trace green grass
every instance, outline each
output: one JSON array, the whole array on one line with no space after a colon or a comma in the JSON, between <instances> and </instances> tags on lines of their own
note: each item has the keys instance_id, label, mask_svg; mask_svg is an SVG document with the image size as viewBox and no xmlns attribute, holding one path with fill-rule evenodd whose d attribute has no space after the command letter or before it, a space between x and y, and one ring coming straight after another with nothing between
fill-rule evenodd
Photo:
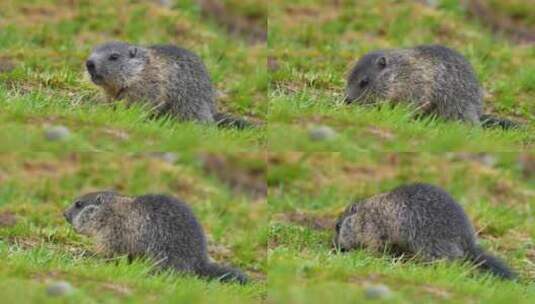
<instances>
[{"instance_id":1,"label":"green grass","mask_svg":"<svg viewBox=\"0 0 535 304\"><path fill-rule=\"evenodd\" d=\"M282 94L272 96L270 110L270 122L268 129L269 146L272 151L286 151L290 147L295 150L302 151L336 151L349 153L353 151L453 151L457 150L474 151L514 151L529 145L535 140L534 133L530 131L504 131L500 129L485 129L478 127L469 127L458 122L446 122L431 118L415 120L408 109L383 107L381 108L349 107L342 105L332 105L327 98L318 98L312 101L307 94L290 96ZM328 125L338 133L335 139L323 141L312 141L309 136L309 131L317 125Z\"/></svg>"},{"instance_id":2,"label":"green grass","mask_svg":"<svg viewBox=\"0 0 535 304\"><path fill-rule=\"evenodd\" d=\"M434 6L422 5L422 1L224 0L225 14L208 17L195 0L177 0L169 8L154 1L120 0L114 1L2 0L0 16L0 300L7 303L341 303L360 303L369 285L385 284L393 291L388 303L530 303L535 301L535 221L535 183L533 166L535 143L535 48L530 44L516 45L503 35L495 35L467 13L457 0L441 0ZM504 282L474 270L471 264L439 262L429 265L360 250L338 255L331 250L334 220L349 202L411 182L427 182L442 186L463 206L478 232L481 245L504 259L520 274L517 282ZM95 253L94 242L75 233L62 217L62 211L80 193L112 188L129 195L164 192L188 201L208 235L210 255L217 261L233 265L247 272L253 283L244 286L207 281L171 273L150 274L150 261L127 262L124 257L106 258ZM432 118L415 119L410 110L402 107L371 107L341 105L346 73L357 58L374 49L408 47L426 43L441 43L460 51L472 63L485 91L485 111L523 123L521 130L485 129ZM94 46L114 39L145 45L168 42L190 49L203 59L217 88L219 109L266 124L248 130L230 130L167 118L151 119L142 107L106 103L102 92L86 77L83 63ZM526 1L492 0L491 5L525 26L534 25ZM54 298L47 295L46 286L55 281L69 281L76 290L71 296ZM333 128L338 135L329 141L311 141L309 131L320 124ZM68 127L72 135L61 141L47 141L44 130L57 124ZM256 31L266 23L268 32L268 43L252 42L246 30ZM171 163L147 151L177 151L178 159ZM250 194L268 185L267 198ZM207 166L206 155L222 157L223 165L217 157ZM233 16L239 16L240 24L230 24ZM227 32L235 26L238 34Z\"/></svg>"},{"instance_id":3,"label":"green grass","mask_svg":"<svg viewBox=\"0 0 535 304\"><path fill-rule=\"evenodd\" d=\"M467 17L463 8L459 6L458 1L440 1L437 8L429 7L415 1L359 1L358 6L352 1L339 1L340 5L314 0L295 1L272 1L270 5L268 46L270 59L269 116L268 140L273 150L338 151L361 150L415 151L515 151L534 148L535 112L535 92L533 88L535 73L535 48L529 45L515 46L503 37L494 37L491 32ZM379 110L365 107L340 105L345 85L345 76L349 68L360 56L375 49L409 47L427 43L440 43L458 50L471 62L486 92L484 111L522 122L525 126L522 130L503 131L499 130L482 130L478 128L444 121L414 121L407 112L388 109ZM337 140L326 142L313 142L308 137L307 131L315 125L327 125L333 127L340 135Z\"/></svg>"},{"instance_id":4,"label":"green grass","mask_svg":"<svg viewBox=\"0 0 535 304\"><path fill-rule=\"evenodd\" d=\"M77 150L132 151L189 149L194 150L215 150L222 146L234 151L265 148L265 128L261 127L245 131L223 130L192 123L180 123L171 119L149 120L141 109L125 109L119 105L117 109L107 104L101 91L87 79L83 63L95 45L111 40L121 40L144 45L163 43L177 44L196 52L206 64L216 87L221 93L218 102L221 110L258 121L264 120L267 109L266 93L268 77L265 65L266 51L265 44L248 44L237 37L232 37L214 22L203 19L195 1L181 1L170 10L152 1L122 1L78 1L76 5L55 1L9 1L3 4L0 16L0 72L3 66L12 66L0 73L0 99L2 132L2 150L32 150L45 151L66 149ZM48 142L42 134L47 125L65 124L74 134L67 142Z\"/></svg>"},{"instance_id":5,"label":"green grass","mask_svg":"<svg viewBox=\"0 0 535 304\"><path fill-rule=\"evenodd\" d=\"M271 155L268 174L269 194L268 203L271 216L268 250L269 297L273 303L354 303L364 300L364 290L368 285L385 284L393 291L393 298L387 302L400 303L531 303L535 297L533 255L535 230L532 214L535 179L523 177L523 168L517 165L520 155L516 153L481 154L443 153L365 153L275 153ZM390 190L399 185L412 182L427 182L442 186L463 206L478 232L481 245L504 258L520 275L518 282L505 282L475 271L473 265L444 262L426 265L412 261L400 261L386 255L359 250L343 254L333 253L331 241L334 233L334 222L339 213L352 201Z\"/></svg>"},{"instance_id":6,"label":"green grass","mask_svg":"<svg viewBox=\"0 0 535 304\"><path fill-rule=\"evenodd\" d=\"M216 177L205 172L199 155L183 153L174 165L147 154L84 153L74 154L23 153L0 155L0 171L2 186L0 190L0 215L13 214L17 222L10 224L2 222L0 244L0 287L3 300L15 303L40 302L54 302L59 300L46 296L45 287L52 282L62 280L70 282L77 291L65 300L69 302L101 302L112 303L126 301L138 303L186 302L195 303L256 303L266 297L265 273L266 269L265 251L268 233L266 224L265 205L243 193L237 193ZM76 196L86 192L111 188L132 195L148 193L167 193L187 201L198 217L208 236L210 255L219 262L234 265L245 271L252 278L252 284L244 286L205 281L195 278L168 273L149 275L150 261L128 264L125 258L109 260L95 253L92 240L75 233L64 219L62 212ZM262 158L254 154L239 154L241 161L234 161L237 171L251 168L263 169Z\"/></svg>"}]
</instances>

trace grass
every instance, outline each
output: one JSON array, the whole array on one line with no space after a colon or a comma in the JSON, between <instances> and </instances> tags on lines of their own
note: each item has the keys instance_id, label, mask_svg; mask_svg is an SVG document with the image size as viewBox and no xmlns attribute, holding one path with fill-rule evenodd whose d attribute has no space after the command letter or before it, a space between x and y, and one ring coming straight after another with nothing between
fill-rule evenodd
<instances>
[{"instance_id":1,"label":"grass","mask_svg":"<svg viewBox=\"0 0 535 304\"><path fill-rule=\"evenodd\" d=\"M366 287L382 283L392 289L391 303L532 303L535 298L534 154L535 144L535 49L531 44L516 45L504 35L495 35L454 0L431 1L435 6L413 1L234 0L214 1L178 0L167 6L155 1L120 0L116 1L6 0L0 11L0 257L0 296L2 301L16 303L96 302L117 303L354 303L364 301ZM439 262L428 265L361 250L338 255L331 250L334 220L350 201L385 191L408 182L429 182L445 188L464 208L476 228L482 246L503 258L519 273L519 281L505 282L477 272L472 264ZM211 257L242 269L253 279L250 285L223 284L170 273L150 274L150 261L127 262L124 257L106 258L94 253L93 241L76 234L62 217L62 211L80 193L111 188L132 195L161 191L188 201L207 233ZM345 74L358 57L374 49L408 47L426 43L440 43L458 50L471 62L485 91L485 112L520 122L524 126L517 130L485 129L432 118L414 119L410 110L402 107L342 106ZM166 118L151 119L143 108L105 103L103 94L85 75L83 63L94 46L114 39L144 45L169 42L190 49L203 59L218 91L218 108L254 121L266 121L264 125L248 130L224 129ZM524 1L489 1L517 23L530 27L534 19ZM76 290L71 296L60 298L47 297L45 288L54 281L68 281ZM328 141L312 141L308 132L321 124L333 128L337 135ZM57 125L67 126L71 135L62 141L47 141L44 130ZM171 160L149 151L176 151L177 160ZM260 42L266 27L268 43Z\"/></svg>"},{"instance_id":2,"label":"grass","mask_svg":"<svg viewBox=\"0 0 535 304\"><path fill-rule=\"evenodd\" d=\"M44 291L45 287L52 282L62 280L70 282L77 291L65 300L69 302L100 302L113 303L126 301L136 303L186 302L205 303L256 303L266 297L265 274L266 270L265 251L268 231L264 221L266 205L244 193L237 193L214 175L206 173L200 155L183 153L175 163L170 163L150 154L67 153L63 154L43 153L0 154L0 172L2 185L0 192L1 237L0 242L0 285L3 300L16 303L28 303L57 302L57 298L48 297ZM198 217L208 236L210 254L215 260L241 268L250 276L253 282L245 286L204 281L196 278L166 273L150 276L151 262L138 261L129 265L124 257L108 260L96 254L91 240L75 233L62 216L62 210L68 206L76 196L86 192L110 188L133 195L148 193L168 193L187 201ZM265 162L258 154L239 154L241 161L234 163L238 171L253 168L261 171ZM226 155L218 154L225 159Z\"/></svg>"},{"instance_id":3,"label":"grass","mask_svg":"<svg viewBox=\"0 0 535 304\"><path fill-rule=\"evenodd\" d=\"M439 1L436 9L415 1L359 1L358 6L352 1L339 1L335 3L311 0L296 1L272 1L270 5L268 46L270 59L269 115L268 138L272 150L339 151L360 150L417 151L515 151L534 148L535 112L533 82L535 75L535 49L531 46L512 45L505 37L495 36L488 30L466 16L466 12L457 1ZM350 67L360 56L375 49L408 47L430 43L439 43L461 51L473 65L477 75L486 91L485 102L485 111L499 116L508 117L526 125L522 130L487 130L460 124L429 119L423 122L410 119L410 112L388 109L380 110L362 107L340 105L345 84L345 75ZM327 125L335 129L340 135L336 140L327 142L314 142L310 140L307 131L317 125Z\"/></svg>"},{"instance_id":4,"label":"grass","mask_svg":"<svg viewBox=\"0 0 535 304\"><path fill-rule=\"evenodd\" d=\"M270 154L268 181L270 194L268 200L271 217L268 250L269 300L273 303L354 303L365 300L364 291L370 285L385 284L393 291L388 303L512 303L530 303L535 299L534 270L533 261L535 229L533 218L535 178L524 176L525 167L517 166L521 153L476 154L456 153L361 153L276 153ZM478 232L482 246L502 257L520 274L519 282L506 282L478 272L470 264L442 262L426 265L412 261L399 261L387 255L358 250L343 254L333 253L331 242L334 232L334 222L340 212L352 201L390 190L399 185L412 182L427 182L442 186L462 205Z\"/></svg>"},{"instance_id":5,"label":"grass","mask_svg":"<svg viewBox=\"0 0 535 304\"><path fill-rule=\"evenodd\" d=\"M67 1L9 1L3 4L0 17L0 105L3 109L0 118L2 126L3 150L18 151L22 150L53 151L67 148L71 150L135 151L188 149L195 150L215 150L222 146L235 151L265 148L265 129L261 127L245 131L223 130L192 123L180 123L171 119L149 120L141 109L126 109L120 105L116 108L106 104L100 90L88 80L82 64L95 45L111 40L122 40L144 45L163 43L177 44L196 52L204 61L220 94L219 109L258 121L265 120L266 109L267 71L265 65L258 65L267 57L265 44L248 44L239 38L230 36L214 22L203 19L195 1L180 1L171 9L158 5L156 1L122 1L79 1L74 4ZM67 142L48 142L43 135L44 129L59 123L70 128L73 135Z\"/></svg>"}]
</instances>

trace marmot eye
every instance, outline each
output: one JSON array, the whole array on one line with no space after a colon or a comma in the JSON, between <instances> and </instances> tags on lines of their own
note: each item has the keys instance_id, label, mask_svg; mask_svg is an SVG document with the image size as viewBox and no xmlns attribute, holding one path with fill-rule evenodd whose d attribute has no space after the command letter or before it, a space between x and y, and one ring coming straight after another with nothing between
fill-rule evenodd
<instances>
[{"instance_id":1,"label":"marmot eye","mask_svg":"<svg viewBox=\"0 0 535 304\"><path fill-rule=\"evenodd\" d=\"M109 60L112 61L116 60L118 59L120 55L116 53L113 53L115 54L111 54L109 57Z\"/></svg>"},{"instance_id":2,"label":"marmot eye","mask_svg":"<svg viewBox=\"0 0 535 304\"><path fill-rule=\"evenodd\" d=\"M380 57L377 61L378 66L382 69L386 67L386 59L383 55L382 57Z\"/></svg>"},{"instance_id":3,"label":"marmot eye","mask_svg":"<svg viewBox=\"0 0 535 304\"><path fill-rule=\"evenodd\" d=\"M77 208L81 208L82 206L82 202L80 201L76 201L75 204L76 209Z\"/></svg>"},{"instance_id":4,"label":"marmot eye","mask_svg":"<svg viewBox=\"0 0 535 304\"><path fill-rule=\"evenodd\" d=\"M368 85L369 81L368 78L366 78L362 79L359 83L359 86L362 88Z\"/></svg>"},{"instance_id":5,"label":"marmot eye","mask_svg":"<svg viewBox=\"0 0 535 304\"><path fill-rule=\"evenodd\" d=\"M337 222L339 223L336 223L336 232L338 233L340 231L341 227L341 222Z\"/></svg>"}]
</instances>

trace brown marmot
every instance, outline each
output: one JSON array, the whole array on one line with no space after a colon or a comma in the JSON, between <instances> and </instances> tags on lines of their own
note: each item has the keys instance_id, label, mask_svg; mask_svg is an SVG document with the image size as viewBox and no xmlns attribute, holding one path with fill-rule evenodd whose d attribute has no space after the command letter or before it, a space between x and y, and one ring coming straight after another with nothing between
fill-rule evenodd
<instances>
[{"instance_id":1,"label":"brown marmot","mask_svg":"<svg viewBox=\"0 0 535 304\"><path fill-rule=\"evenodd\" d=\"M96 242L98 250L108 255L127 255L130 259L138 257L148 257L156 264L157 269L170 269L185 273L191 273L209 279L217 279L223 281L236 281L243 284L247 282L247 276L235 268L223 266L210 262L207 252L205 236L202 228L191 210L184 202L166 195L149 194L137 197L124 196L117 192L104 192L90 193L77 198L63 215L78 233L92 237Z\"/></svg>"},{"instance_id":2,"label":"brown marmot","mask_svg":"<svg viewBox=\"0 0 535 304\"><path fill-rule=\"evenodd\" d=\"M109 42L96 47L86 62L86 67L93 83L102 87L104 91L111 100L126 99L128 104L139 102L148 106L150 111L154 116L171 115L183 121L188 120L193 120L210 123L215 122L218 126L243 128L251 125L243 119L233 117L226 113L221 113L216 110L214 91L210 77L205 66L199 57L190 51L182 48L170 45L156 45L148 47L143 47L121 42Z\"/></svg>"},{"instance_id":3,"label":"brown marmot","mask_svg":"<svg viewBox=\"0 0 535 304\"><path fill-rule=\"evenodd\" d=\"M457 260L467 260L472 262L482 269L502 278L511 279L515 278L515 274L499 259L484 252L482 248L477 245L475 232L467 216L460 205L445 191L435 186L427 184L414 184L401 186L388 193L383 193L350 205L340 217L336 225L336 235L334 241L337 248L343 251L362 247L381 252L385 249L396 254L401 254L405 253L419 257L424 261L433 261L438 259Z\"/></svg>"},{"instance_id":4,"label":"brown marmot","mask_svg":"<svg viewBox=\"0 0 535 304\"><path fill-rule=\"evenodd\" d=\"M483 96L481 88L471 65L466 58L456 51L440 45L422 45L413 48L380 50L368 53L361 57L348 74L346 86L346 103L373 104L383 101L391 103L407 103L413 107L417 113L436 116L450 120L458 120L486 127L499 126L504 128L517 127L518 124L509 120L483 114Z\"/></svg>"}]
</instances>

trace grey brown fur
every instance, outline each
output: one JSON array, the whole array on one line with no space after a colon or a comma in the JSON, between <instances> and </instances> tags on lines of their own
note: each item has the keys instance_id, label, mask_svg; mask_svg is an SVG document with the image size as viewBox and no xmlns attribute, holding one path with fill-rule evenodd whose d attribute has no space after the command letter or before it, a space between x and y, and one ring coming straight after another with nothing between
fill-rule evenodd
<instances>
[{"instance_id":1,"label":"grey brown fur","mask_svg":"<svg viewBox=\"0 0 535 304\"><path fill-rule=\"evenodd\" d=\"M499 277L511 279L516 275L499 259L486 253L477 244L474 230L467 216L460 205L445 191L435 186L427 184L413 184L399 187L388 193L383 193L350 205L339 218L336 227L335 245L342 251L358 248L367 248L380 252L387 249L394 253L401 254L405 253L416 256L425 261L434 261L438 259L457 260L468 260Z\"/></svg>"},{"instance_id":2,"label":"grey brown fur","mask_svg":"<svg viewBox=\"0 0 535 304\"><path fill-rule=\"evenodd\" d=\"M159 269L172 269L179 272L195 274L205 278L246 283L247 277L237 269L219 265L209 261L203 229L190 209L186 204L169 196L152 194L135 197L128 197L115 192L97 192L84 195L78 198L64 213L66 219L78 233L94 238L98 249L106 255L126 255L130 258L147 257L151 259Z\"/></svg>"},{"instance_id":3,"label":"grey brown fur","mask_svg":"<svg viewBox=\"0 0 535 304\"><path fill-rule=\"evenodd\" d=\"M458 120L478 125L489 126L501 126L505 128L516 126L514 122L489 115L483 115L483 96L481 88L470 63L459 52L440 45L423 45L412 48L380 50L368 53L357 62L348 75L346 87L346 103L375 104L381 101L386 101L394 104L399 102L408 103L419 113L426 115L434 115L450 120Z\"/></svg>"},{"instance_id":4,"label":"grey brown fur","mask_svg":"<svg viewBox=\"0 0 535 304\"><path fill-rule=\"evenodd\" d=\"M230 126L242 128L248 125L246 120L234 118L227 114L217 112L215 102L214 90L207 69L199 57L188 50L170 45L158 45L147 47L143 47L121 42L109 42L96 47L86 62L86 67L92 81L97 85L102 87L104 91L111 100L125 99L128 104L140 102L148 106L150 110L155 116L170 115L184 121L193 120L209 123L216 123L222 126Z\"/></svg>"}]
</instances>

